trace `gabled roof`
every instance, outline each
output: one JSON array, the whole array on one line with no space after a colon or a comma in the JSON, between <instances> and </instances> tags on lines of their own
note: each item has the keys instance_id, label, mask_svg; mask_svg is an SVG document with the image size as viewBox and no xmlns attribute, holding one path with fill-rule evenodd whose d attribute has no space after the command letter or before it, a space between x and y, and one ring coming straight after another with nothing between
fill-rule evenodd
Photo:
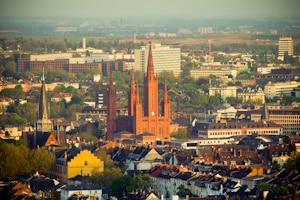
<instances>
[{"instance_id":1,"label":"gabled roof","mask_svg":"<svg viewBox=\"0 0 300 200\"><path fill-rule=\"evenodd\" d=\"M193 173L189 171L185 172L178 173L176 176L173 177L178 179L185 180L186 181L196 175L194 174L196 173Z\"/></svg>"},{"instance_id":2,"label":"gabled roof","mask_svg":"<svg viewBox=\"0 0 300 200\"><path fill-rule=\"evenodd\" d=\"M30 187L32 191L36 193L36 192L41 191L45 192L51 190L53 188L55 188L55 185L53 180L47 177L43 176L35 176L34 178L30 180Z\"/></svg>"},{"instance_id":3,"label":"gabled roof","mask_svg":"<svg viewBox=\"0 0 300 200\"><path fill-rule=\"evenodd\" d=\"M234 189L238 187L242 187L241 186L237 181L230 180L232 179L227 179L227 180L223 185L224 188L230 189Z\"/></svg>"},{"instance_id":4,"label":"gabled roof","mask_svg":"<svg viewBox=\"0 0 300 200\"><path fill-rule=\"evenodd\" d=\"M62 188L62 190L69 191L76 191L91 190L101 190L101 187L96 184L82 184L80 185L67 185L66 187Z\"/></svg>"},{"instance_id":5,"label":"gabled roof","mask_svg":"<svg viewBox=\"0 0 300 200\"><path fill-rule=\"evenodd\" d=\"M140 147L136 147L130 154L129 152L128 159L131 160L140 160L146 156L151 149L151 148Z\"/></svg>"}]
</instances>

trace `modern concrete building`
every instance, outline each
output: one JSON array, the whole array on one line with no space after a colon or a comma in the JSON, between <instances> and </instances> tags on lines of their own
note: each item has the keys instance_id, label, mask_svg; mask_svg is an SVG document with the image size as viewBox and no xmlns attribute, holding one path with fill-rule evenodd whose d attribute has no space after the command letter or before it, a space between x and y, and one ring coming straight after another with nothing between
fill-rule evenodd
<instances>
[{"instance_id":1,"label":"modern concrete building","mask_svg":"<svg viewBox=\"0 0 300 200\"><path fill-rule=\"evenodd\" d=\"M282 95L286 95L291 96L291 91L292 93L293 89L298 87L299 85L300 87L300 82L294 81L286 81L288 82L283 82L273 83L269 82L269 83L265 85L264 93L265 93L266 98L272 98L276 96L279 97Z\"/></svg>"},{"instance_id":2,"label":"modern concrete building","mask_svg":"<svg viewBox=\"0 0 300 200\"><path fill-rule=\"evenodd\" d=\"M280 37L278 45L278 60L282 60L283 61L284 59L284 55L287 53L288 56L293 56L294 52L294 43L292 37Z\"/></svg>"},{"instance_id":3,"label":"modern concrete building","mask_svg":"<svg viewBox=\"0 0 300 200\"><path fill-rule=\"evenodd\" d=\"M223 138L235 136L257 135L282 135L283 130L281 126L271 121L265 122L260 121L262 122L237 122L215 123L211 123L208 128L207 131L207 135L201 136L199 134L199 137L215 138Z\"/></svg>"},{"instance_id":4,"label":"modern concrete building","mask_svg":"<svg viewBox=\"0 0 300 200\"><path fill-rule=\"evenodd\" d=\"M152 52L154 68L154 74L159 73L163 71L176 71L180 70L180 48L173 48L169 46L163 46L160 44L152 44ZM146 72L147 68L149 49L149 45L145 46L144 46L140 49L136 49L135 52L135 70L141 70L145 72Z\"/></svg>"},{"instance_id":5,"label":"modern concrete building","mask_svg":"<svg viewBox=\"0 0 300 200\"><path fill-rule=\"evenodd\" d=\"M202 78L207 78L211 75L214 75L218 77L220 76L229 75L233 75L231 76L235 79L237 75L237 70L225 69L193 69L195 70L190 70L191 77L195 79Z\"/></svg>"}]
</instances>

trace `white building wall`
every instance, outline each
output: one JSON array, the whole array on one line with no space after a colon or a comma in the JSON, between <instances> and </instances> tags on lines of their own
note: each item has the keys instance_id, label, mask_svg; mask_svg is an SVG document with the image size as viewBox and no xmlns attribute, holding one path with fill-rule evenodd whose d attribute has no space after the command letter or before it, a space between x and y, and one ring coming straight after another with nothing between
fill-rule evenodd
<instances>
[{"instance_id":1,"label":"white building wall","mask_svg":"<svg viewBox=\"0 0 300 200\"><path fill-rule=\"evenodd\" d=\"M163 71L172 71L176 70L176 71L180 70L180 48L172 48L169 46L163 46L160 44L152 44L152 50L153 62L155 73L159 73ZM148 44L146 47L142 47L142 49L139 49L135 50L135 69L139 69L145 72L146 72L148 62L149 46Z\"/></svg>"},{"instance_id":2,"label":"white building wall","mask_svg":"<svg viewBox=\"0 0 300 200\"><path fill-rule=\"evenodd\" d=\"M67 200L74 194L81 194L85 196L94 196L98 199L101 200L102 198L102 191L101 189L97 190L80 190L80 187L78 187L78 190L66 190L62 189L61 192L61 200Z\"/></svg>"},{"instance_id":3,"label":"white building wall","mask_svg":"<svg viewBox=\"0 0 300 200\"><path fill-rule=\"evenodd\" d=\"M294 87L295 88L299 86L300 86L300 82L292 81L286 81L288 82L272 83L270 82L266 85L265 86L264 92L267 98L274 98L275 96L279 97L282 95L286 95L290 96L292 91Z\"/></svg>"}]
</instances>

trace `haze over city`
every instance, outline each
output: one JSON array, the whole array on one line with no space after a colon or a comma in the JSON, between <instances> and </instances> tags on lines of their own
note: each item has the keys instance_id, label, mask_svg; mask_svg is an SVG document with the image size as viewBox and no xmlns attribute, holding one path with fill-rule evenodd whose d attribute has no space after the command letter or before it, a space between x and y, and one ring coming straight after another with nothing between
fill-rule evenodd
<instances>
[{"instance_id":1,"label":"haze over city","mask_svg":"<svg viewBox=\"0 0 300 200\"><path fill-rule=\"evenodd\" d=\"M72 199L123 200L245 200L300 199L300 0L0 0L0 199L47 199L68 200Z\"/></svg>"},{"instance_id":2,"label":"haze over city","mask_svg":"<svg viewBox=\"0 0 300 200\"><path fill-rule=\"evenodd\" d=\"M288 0L284 1L280 0L254 0L250 1L238 0L218 0L208 1L186 0L166 0L162 1L158 0L145 1L137 0L112 0L114 1L106 0L99 1L95 0L80 1L76 0L66 0L62 1L56 0L49 1L45 0L30 0L24 1L12 0L1 0L0 13L2 17L7 16L11 17L15 16L30 17L111 17L134 17L138 16L149 17L157 16L166 17L177 17L210 18L284 18L289 18L294 19L300 16L298 8L300 4L299 0Z\"/></svg>"}]
</instances>

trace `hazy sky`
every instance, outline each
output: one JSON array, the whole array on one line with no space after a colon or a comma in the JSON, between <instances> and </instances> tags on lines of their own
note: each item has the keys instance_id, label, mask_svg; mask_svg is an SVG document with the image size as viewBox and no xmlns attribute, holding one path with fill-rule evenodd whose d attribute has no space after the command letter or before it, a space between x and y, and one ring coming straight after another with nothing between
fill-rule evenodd
<instances>
[{"instance_id":1,"label":"hazy sky","mask_svg":"<svg viewBox=\"0 0 300 200\"><path fill-rule=\"evenodd\" d=\"M178 16L206 18L257 18L272 17L279 18L283 17L300 16L300 0L0 0L0 16L47 16L70 17L107 17L116 16L120 17L133 16L143 16L147 17L156 16L164 16L169 17Z\"/></svg>"}]
</instances>

